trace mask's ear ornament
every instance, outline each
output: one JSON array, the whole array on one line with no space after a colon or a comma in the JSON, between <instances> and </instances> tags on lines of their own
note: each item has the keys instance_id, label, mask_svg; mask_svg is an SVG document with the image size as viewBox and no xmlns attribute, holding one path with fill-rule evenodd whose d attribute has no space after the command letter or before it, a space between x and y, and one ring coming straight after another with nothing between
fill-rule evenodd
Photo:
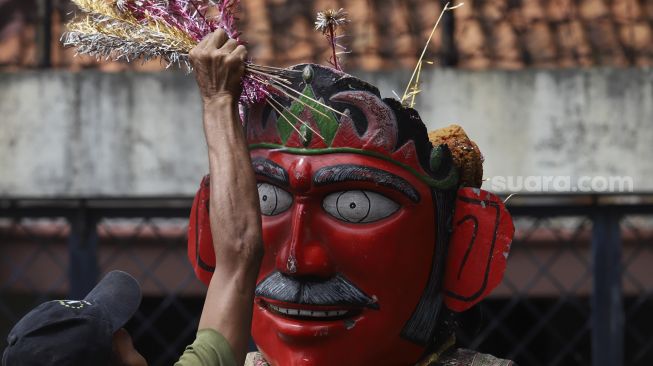
<instances>
[{"instance_id":1,"label":"mask's ear ornament","mask_svg":"<svg viewBox=\"0 0 653 366\"><path fill-rule=\"evenodd\" d=\"M448 258L445 270L443 289L445 296L445 305L450 309L458 312L466 310L486 297L502 280L506 266L506 262L514 232L513 222L501 199L492 193L476 188L465 187L458 190L456 199L453 223L453 230L450 240Z\"/></svg>"},{"instance_id":2,"label":"mask's ear ornament","mask_svg":"<svg viewBox=\"0 0 653 366\"><path fill-rule=\"evenodd\" d=\"M197 278L208 286L211 278L215 269L215 254L213 248L212 238L210 226L209 212L210 192L209 177L207 174L201 182L200 187L195 197L192 207L189 221L188 238L188 256Z\"/></svg>"},{"instance_id":3,"label":"mask's ear ornament","mask_svg":"<svg viewBox=\"0 0 653 366\"><path fill-rule=\"evenodd\" d=\"M460 172L460 187L457 192L453 219L443 283L444 303L450 309L457 312L466 310L483 299L501 282L506 267L506 263L514 233L512 218L499 197L480 188L482 181L482 157L476 144L469 139L461 127L453 125L430 133L429 137L435 146L446 144L451 151L454 161Z\"/></svg>"}]
</instances>

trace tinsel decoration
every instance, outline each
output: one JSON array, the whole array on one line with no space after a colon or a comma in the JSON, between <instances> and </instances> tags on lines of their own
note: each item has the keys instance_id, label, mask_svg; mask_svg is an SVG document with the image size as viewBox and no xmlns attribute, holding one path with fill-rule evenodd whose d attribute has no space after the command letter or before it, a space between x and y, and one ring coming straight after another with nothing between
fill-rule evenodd
<instances>
[{"instance_id":1,"label":"tinsel decoration","mask_svg":"<svg viewBox=\"0 0 653 366\"><path fill-rule=\"evenodd\" d=\"M224 0L220 1L202 0L72 0L81 11L67 26L68 30L60 39L65 46L76 47L78 53L116 61L133 61L137 59L145 61L161 57L169 66L185 67L189 72L193 69L188 56L191 49L207 35L219 28L223 28L230 38L240 41L240 34L236 28L236 10L240 0ZM263 101L270 92L275 92L277 88L269 87L280 82L289 83L287 79L294 74L288 70L258 65L247 61L241 98L241 102L249 104Z\"/></svg>"},{"instance_id":2,"label":"tinsel decoration","mask_svg":"<svg viewBox=\"0 0 653 366\"><path fill-rule=\"evenodd\" d=\"M341 70L341 64L339 61L339 55L342 54L349 53L346 48L339 43L339 41L344 35L338 35L338 28L343 25L349 22L347 15L343 8L337 9L339 10L331 9L317 13L317 18L315 22L315 29L322 32L326 37L330 44L332 51L331 63L336 69Z\"/></svg>"},{"instance_id":3,"label":"tinsel decoration","mask_svg":"<svg viewBox=\"0 0 653 366\"><path fill-rule=\"evenodd\" d=\"M100 58L120 61L149 60L160 57L169 66L185 67L189 72L193 69L189 59L189 51L207 35L219 28L223 28L230 38L240 41L240 34L236 28L236 9L240 1L234 0L72 0L82 11L68 25L68 31L60 38L64 45L77 48L78 53L90 55ZM313 128L293 114L287 113L287 108L280 98L299 103L313 110L317 110L316 104L338 113L342 113L320 101L304 96L292 87L294 78L301 78L301 71L258 65L248 61L245 64L245 72L242 83L243 87L240 102L246 104L265 102L273 108L279 116L290 115L294 120L286 119L292 128L299 131L295 124L299 124L320 136ZM325 28L332 40L334 51L334 64L337 68L336 39L336 27L346 22L344 11L340 9L325 18Z\"/></svg>"}]
</instances>

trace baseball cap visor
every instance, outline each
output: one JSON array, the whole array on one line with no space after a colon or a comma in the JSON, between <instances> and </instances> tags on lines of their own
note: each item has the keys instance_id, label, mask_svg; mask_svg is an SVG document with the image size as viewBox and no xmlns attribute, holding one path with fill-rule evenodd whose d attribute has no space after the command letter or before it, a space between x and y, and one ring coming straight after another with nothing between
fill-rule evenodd
<instances>
[{"instance_id":1,"label":"baseball cap visor","mask_svg":"<svg viewBox=\"0 0 653 366\"><path fill-rule=\"evenodd\" d=\"M113 332L123 327L134 314L138 308L140 304L142 296L140 285L132 276L125 272L116 270L108 273L87 295L84 300L98 304L104 308L111 324Z\"/></svg>"}]
</instances>

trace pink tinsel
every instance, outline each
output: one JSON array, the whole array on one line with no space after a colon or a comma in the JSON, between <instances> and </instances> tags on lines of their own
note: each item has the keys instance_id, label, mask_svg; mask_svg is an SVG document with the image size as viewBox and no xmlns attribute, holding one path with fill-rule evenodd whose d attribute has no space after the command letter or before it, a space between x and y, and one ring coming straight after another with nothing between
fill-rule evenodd
<instances>
[{"instance_id":1,"label":"pink tinsel","mask_svg":"<svg viewBox=\"0 0 653 366\"><path fill-rule=\"evenodd\" d=\"M127 11L139 21L146 22L152 20L165 23L180 30L197 42L201 41L204 37L219 28L223 28L229 37L243 43L239 38L241 34L237 29L236 24L237 19L235 12L241 0L225 0L214 2L203 0L170 0L166 1L156 0L125 0L117 2L121 11ZM255 103L264 100L267 93L267 87L263 84L246 74L243 80L243 90L240 101L247 104ZM220 14L216 17L206 16L212 6Z\"/></svg>"}]
</instances>

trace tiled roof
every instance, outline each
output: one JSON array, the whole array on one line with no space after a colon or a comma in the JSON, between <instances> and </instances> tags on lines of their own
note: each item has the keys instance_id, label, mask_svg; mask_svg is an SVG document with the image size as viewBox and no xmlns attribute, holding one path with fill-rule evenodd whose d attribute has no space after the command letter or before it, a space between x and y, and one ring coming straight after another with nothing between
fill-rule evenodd
<instances>
[{"instance_id":1,"label":"tiled roof","mask_svg":"<svg viewBox=\"0 0 653 366\"><path fill-rule=\"evenodd\" d=\"M441 26L430 46L427 58L441 64L452 57L457 67L471 69L515 69L527 67L653 66L653 0L464 0L464 6L454 11L452 26ZM352 23L346 26L346 36L342 41L351 51L344 59L346 68L371 70L413 67L433 25L442 8L438 0L301 0L242 0L241 27L253 58L258 63L282 66L308 61L326 63L330 56L329 45L322 34L312 29L316 11L345 6ZM33 42L35 29L33 22L17 20L1 23L0 64L30 65L36 52ZM97 62L84 58L73 59L74 51L62 51L56 39L63 30L61 14L66 14L68 5L62 0L53 17L52 61L55 67L97 67ZM160 69L159 62L143 65L101 64L101 69ZM443 36L451 32L454 47L447 49L443 45ZM0 5L0 9L15 1L4 0Z\"/></svg>"}]
</instances>

